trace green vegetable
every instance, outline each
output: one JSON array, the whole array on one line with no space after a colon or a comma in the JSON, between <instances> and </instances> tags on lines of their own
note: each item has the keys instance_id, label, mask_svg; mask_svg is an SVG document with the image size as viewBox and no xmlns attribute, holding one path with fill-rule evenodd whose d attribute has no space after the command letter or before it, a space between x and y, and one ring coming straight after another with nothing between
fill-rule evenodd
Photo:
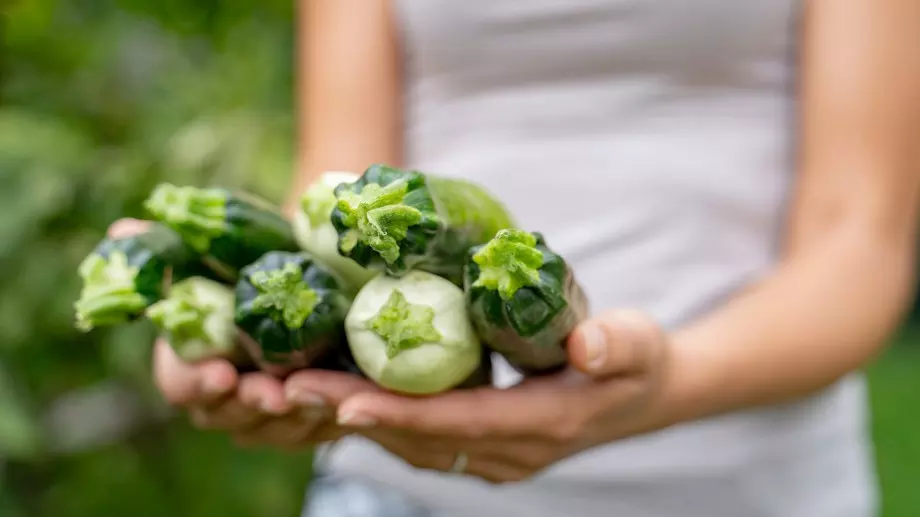
<instances>
[{"instance_id":1,"label":"green vegetable","mask_svg":"<svg viewBox=\"0 0 920 517\"><path fill-rule=\"evenodd\" d=\"M331 217L334 226L338 233L338 251L368 269L386 272L392 276L401 276L414 269L435 273L461 286L465 254L469 247L486 242L500 229L514 226L512 219L503 206L483 188L470 182L373 164L356 182L338 185L335 190L337 201Z\"/></svg>"},{"instance_id":2,"label":"green vegetable","mask_svg":"<svg viewBox=\"0 0 920 517\"><path fill-rule=\"evenodd\" d=\"M343 293L338 280L319 265L305 252L272 251L243 269L236 287L236 303L235 322L244 333L244 344L258 361L281 375L294 369L309 367L338 346L344 346L344 320L351 300Z\"/></svg>"},{"instance_id":3,"label":"green vegetable","mask_svg":"<svg viewBox=\"0 0 920 517\"><path fill-rule=\"evenodd\" d=\"M472 376L481 365L483 349L467 317L462 290L458 286L439 276L423 271L413 271L400 278L381 275L368 282L357 295L345 321L348 343L358 366L365 375L381 386L393 391L411 394L433 394L457 387Z\"/></svg>"},{"instance_id":4,"label":"green vegetable","mask_svg":"<svg viewBox=\"0 0 920 517\"><path fill-rule=\"evenodd\" d=\"M379 273L363 267L353 260L340 254L338 250L338 234L331 221L331 214L336 204L334 189L340 184L353 182L360 176L349 172L326 172L307 189L302 198L300 208L294 216L293 225L298 244L316 258L321 263L342 279L343 283L356 292L368 281Z\"/></svg>"},{"instance_id":5,"label":"green vegetable","mask_svg":"<svg viewBox=\"0 0 920 517\"><path fill-rule=\"evenodd\" d=\"M140 317L149 306L161 299L168 283L205 272L197 255L175 232L161 225L155 224L142 233L124 238L104 238L83 261L78 269L83 285L79 298L74 305L76 316L76 327L86 333L96 327L109 326L132 321Z\"/></svg>"},{"instance_id":6,"label":"green vegetable","mask_svg":"<svg viewBox=\"0 0 920 517\"><path fill-rule=\"evenodd\" d=\"M493 368L491 356L491 351L486 347L482 347L482 355L480 365L464 382L457 386L457 389L470 389L489 386L492 386L492 376Z\"/></svg>"},{"instance_id":7,"label":"green vegetable","mask_svg":"<svg viewBox=\"0 0 920 517\"><path fill-rule=\"evenodd\" d=\"M145 203L145 207L154 218L178 232L187 243L201 255L207 264L231 282L236 280L241 269L270 251L299 251L291 226L272 204L247 194L235 193L219 188L200 188L189 186L177 186L165 183L157 186Z\"/></svg>"},{"instance_id":8,"label":"green vegetable","mask_svg":"<svg viewBox=\"0 0 920 517\"><path fill-rule=\"evenodd\" d=\"M179 357L190 363L213 358L224 358L238 364L244 360L245 352L239 347L238 332L234 320L235 301L233 289L210 279L193 277L181 281L171 286L166 298L150 306L146 312L147 317L159 328Z\"/></svg>"},{"instance_id":9,"label":"green vegetable","mask_svg":"<svg viewBox=\"0 0 920 517\"><path fill-rule=\"evenodd\" d=\"M566 262L547 247L542 234L510 229L501 231L486 244L469 249L464 285L470 319L480 338L486 345L506 358L511 365L524 373L533 374L555 370L567 362L565 340L577 324L588 316L589 307L584 293Z\"/></svg>"},{"instance_id":10,"label":"green vegetable","mask_svg":"<svg viewBox=\"0 0 920 517\"><path fill-rule=\"evenodd\" d=\"M347 344L343 343L342 346L338 346L329 354L314 364L314 368L336 371L348 373L362 377L366 377L358 366Z\"/></svg>"}]
</instances>

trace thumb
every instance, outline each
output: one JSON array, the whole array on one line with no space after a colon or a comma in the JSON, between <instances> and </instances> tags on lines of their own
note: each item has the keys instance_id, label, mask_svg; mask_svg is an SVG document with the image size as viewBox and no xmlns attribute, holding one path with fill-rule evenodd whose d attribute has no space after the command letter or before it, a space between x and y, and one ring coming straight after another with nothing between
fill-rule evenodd
<instances>
[{"instance_id":1,"label":"thumb","mask_svg":"<svg viewBox=\"0 0 920 517\"><path fill-rule=\"evenodd\" d=\"M122 218L112 223L108 229L107 234L110 238L124 238L133 236L144 232L148 230L152 223L150 221L128 218Z\"/></svg>"},{"instance_id":2,"label":"thumb","mask_svg":"<svg viewBox=\"0 0 920 517\"><path fill-rule=\"evenodd\" d=\"M187 363L177 356L170 345L163 339L158 339L155 345L153 361L155 382L164 397L170 404L181 407L204 405L215 402L236 389L238 380L236 369L227 361L214 359L193 364Z\"/></svg>"},{"instance_id":3,"label":"thumb","mask_svg":"<svg viewBox=\"0 0 920 517\"><path fill-rule=\"evenodd\" d=\"M666 337L660 326L645 314L637 311L627 310L612 310L582 323L571 333L567 345L570 364L579 370L593 377L605 377L640 373L652 367L656 359L663 351L666 341Z\"/></svg>"}]
</instances>

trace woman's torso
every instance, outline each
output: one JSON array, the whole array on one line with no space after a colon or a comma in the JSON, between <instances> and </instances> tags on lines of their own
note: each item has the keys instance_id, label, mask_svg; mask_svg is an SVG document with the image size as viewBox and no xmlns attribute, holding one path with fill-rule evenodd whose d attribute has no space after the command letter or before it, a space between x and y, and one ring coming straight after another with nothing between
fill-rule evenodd
<instances>
[{"instance_id":1,"label":"woman's torso","mask_svg":"<svg viewBox=\"0 0 920 517\"><path fill-rule=\"evenodd\" d=\"M770 269L774 261L792 174L794 47L798 2L791 0L494 0L485 2L402 0L395 2L406 59L408 165L421 170L478 180L503 200L527 229L538 230L572 263L596 310L615 306L642 308L670 328L703 314ZM868 517L874 501L870 458L865 448L862 380L856 376L815 397L795 404L721 417L591 450L557 465L532 482L500 488L411 469L366 442L350 438L330 456L329 468L392 484L453 517L620 515L624 517ZM499 384L511 384L517 377L501 364L496 375Z\"/></svg>"}]
</instances>

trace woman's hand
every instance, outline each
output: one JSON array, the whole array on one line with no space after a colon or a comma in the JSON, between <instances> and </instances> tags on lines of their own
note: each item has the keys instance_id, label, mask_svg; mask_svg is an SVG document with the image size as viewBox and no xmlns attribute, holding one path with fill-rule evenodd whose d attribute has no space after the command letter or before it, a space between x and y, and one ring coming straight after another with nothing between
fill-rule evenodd
<instances>
[{"instance_id":1,"label":"woman's hand","mask_svg":"<svg viewBox=\"0 0 920 517\"><path fill-rule=\"evenodd\" d=\"M338 411L338 423L373 440L416 467L445 471L461 467L464 473L497 483L522 480L573 454L609 441L662 428L673 423L665 404L671 365L668 340L659 327L645 316L633 312L613 311L582 324L571 336L568 343L570 366L567 370L551 376L527 379L512 388L503 390L487 388L451 392L433 397L411 398L381 392L356 394L343 402ZM458 454L465 454L458 463Z\"/></svg>"},{"instance_id":2,"label":"woman's hand","mask_svg":"<svg viewBox=\"0 0 920 517\"><path fill-rule=\"evenodd\" d=\"M297 406L289 402L282 381L263 372L239 373L233 364L224 360L215 359L192 364L182 361L164 339L158 339L154 347L153 362L155 383L169 404L187 411L193 424L199 428L229 432L241 445L268 445L278 447L302 447L338 438L342 433L334 421L334 406L318 408L308 403ZM327 403L337 403L336 397L346 397L361 391L367 383L354 376L336 372L322 372L321 381L328 385ZM150 222L132 219L122 219L112 225L108 232L112 238L127 237L143 231L149 226Z\"/></svg>"},{"instance_id":3,"label":"woman's hand","mask_svg":"<svg viewBox=\"0 0 920 517\"><path fill-rule=\"evenodd\" d=\"M243 444L254 442L270 444L281 447L288 446L300 441L308 431L308 423L303 415L293 415L286 401L280 381L260 372L239 374L232 364L223 360L210 360L192 364L184 362L175 354L167 342L161 339L155 345L153 362L155 383L169 404L187 411L193 425L202 429L226 431L232 434Z\"/></svg>"},{"instance_id":4,"label":"woman's hand","mask_svg":"<svg viewBox=\"0 0 920 517\"><path fill-rule=\"evenodd\" d=\"M194 425L199 428L228 432L240 446L266 446L290 449L298 449L336 440L348 431L335 423L336 406L344 399L359 393L375 389L366 381L351 374L333 371L315 370L299 375L307 381L324 386L324 395L321 399L309 392L285 390L285 384L279 379L263 372L249 372L238 375L231 364L221 361L213 361L192 365L182 362L165 342L159 342L155 356L155 378L160 389L168 401L187 410Z\"/></svg>"},{"instance_id":5,"label":"woman's hand","mask_svg":"<svg viewBox=\"0 0 920 517\"><path fill-rule=\"evenodd\" d=\"M154 359L154 377L157 385L170 405L187 410L192 424L201 429L228 432L240 446L268 446L289 449L298 449L337 439L346 432L335 423L335 407L342 400L367 389L368 382L348 373L316 370L309 375L309 381L324 384L325 396L321 401L302 393L292 392L289 400L282 380L263 372L249 372L240 374L232 364L223 360L211 360L193 364L184 363L162 338L155 344Z\"/></svg>"}]
</instances>

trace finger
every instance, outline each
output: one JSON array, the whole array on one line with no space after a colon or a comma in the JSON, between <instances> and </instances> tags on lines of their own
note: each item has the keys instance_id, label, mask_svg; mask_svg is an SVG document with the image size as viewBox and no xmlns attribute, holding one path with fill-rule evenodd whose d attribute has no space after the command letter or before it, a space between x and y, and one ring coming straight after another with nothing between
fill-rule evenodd
<instances>
[{"instance_id":1,"label":"finger","mask_svg":"<svg viewBox=\"0 0 920 517\"><path fill-rule=\"evenodd\" d=\"M504 390L483 388L445 393L441 395L422 398L403 397L385 393L358 394L342 403L337 413L339 425L354 427L381 427L408 430L414 432L456 438L475 439L485 437L519 437L546 436L562 440L572 438L578 431L583 419L578 410L582 407L575 398L578 392L560 384L558 390L515 388Z\"/></svg>"},{"instance_id":2,"label":"finger","mask_svg":"<svg viewBox=\"0 0 920 517\"><path fill-rule=\"evenodd\" d=\"M417 439L409 439L397 433L389 432L379 432L366 435L372 437L373 441L391 453L416 468L446 472L454 465L456 448L438 448L432 447L423 440Z\"/></svg>"},{"instance_id":3,"label":"finger","mask_svg":"<svg viewBox=\"0 0 920 517\"><path fill-rule=\"evenodd\" d=\"M221 430L236 432L251 429L263 421L266 417L261 413L244 406L239 400L230 399L222 403L208 407L193 407L189 409L190 418L193 424L200 429Z\"/></svg>"},{"instance_id":4,"label":"finger","mask_svg":"<svg viewBox=\"0 0 920 517\"><path fill-rule=\"evenodd\" d=\"M263 372L254 372L243 375L240 380L238 390L239 398L244 405L271 415L279 415L288 413L293 406L287 402L284 392L284 386L281 380Z\"/></svg>"},{"instance_id":5,"label":"finger","mask_svg":"<svg viewBox=\"0 0 920 517\"><path fill-rule=\"evenodd\" d=\"M646 371L654 362L654 357L663 348L665 337L660 327L646 315L636 311L617 310L606 313L583 323L574 331L568 340L567 345L570 363L579 370L596 378L618 375L627 375Z\"/></svg>"},{"instance_id":6,"label":"finger","mask_svg":"<svg viewBox=\"0 0 920 517\"><path fill-rule=\"evenodd\" d=\"M448 448L437 449L430 447L419 447L419 441L400 437L391 433L386 434L380 433L373 440L392 454L399 457L404 461L417 468L459 475L475 476L491 483L505 483L519 481L525 479L531 475L532 471L520 464L508 462L472 453L467 450ZM458 451L466 452L465 462L458 463ZM454 467L463 467L460 471L452 472Z\"/></svg>"},{"instance_id":7,"label":"finger","mask_svg":"<svg viewBox=\"0 0 920 517\"><path fill-rule=\"evenodd\" d=\"M452 451L464 451L471 457L475 456L484 463L506 465L522 471L533 471L544 467L548 462L547 455L563 449L556 444L549 444L546 440L534 438L492 439L446 439L440 436L424 435L389 429L370 429L361 431L361 435L380 444L388 444L394 449L400 447L404 450L437 455Z\"/></svg>"},{"instance_id":8,"label":"finger","mask_svg":"<svg viewBox=\"0 0 920 517\"><path fill-rule=\"evenodd\" d=\"M256 426L234 435L235 442L243 446L256 446L263 445L288 448L305 442L306 440L320 424L320 417L314 414L306 416L295 414L267 420Z\"/></svg>"},{"instance_id":9,"label":"finger","mask_svg":"<svg viewBox=\"0 0 920 517\"><path fill-rule=\"evenodd\" d=\"M316 427L309 435L303 438L299 444L301 446L312 446L324 443L333 442L352 433L348 430L335 424L333 419L327 419Z\"/></svg>"},{"instance_id":10,"label":"finger","mask_svg":"<svg viewBox=\"0 0 920 517\"><path fill-rule=\"evenodd\" d=\"M519 439L495 442L486 447L482 447L476 451L476 455L480 457L483 461L507 466L522 472L529 473L541 471L561 457L566 457L570 448L556 444L548 444L544 441Z\"/></svg>"},{"instance_id":11,"label":"finger","mask_svg":"<svg viewBox=\"0 0 920 517\"><path fill-rule=\"evenodd\" d=\"M171 346L164 339L158 339L155 344L153 362L155 383L169 403L178 406L207 405L218 401L235 389L238 381L236 369L229 362L222 360L210 360L192 364L182 361L175 353Z\"/></svg>"},{"instance_id":12,"label":"finger","mask_svg":"<svg viewBox=\"0 0 920 517\"><path fill-rule=\"evenodd\" d=\"M107 233L109 237L114 239L130 237L142 233L148 229L153 224L149 221L129 218L124 218L116 221L109 227Z\"/></svg>"},{"instance_id":13,"label":"finger","mask_svg":"<svg viewBox=\"0 0 920 517\"><path fill-rule=\"evenodd\" d=\"M493 461L486 458L470 458L469 462L462 474L474 476L493 484L502 484L518 482L525 480L532 476L535 473L515 464Z\"/></svg>"},{"instance_id":14,"label":"finger","mask_svg":"<svg viewBox=\"0 0 920 517\"><path fill-rule=\"evenodd\" d=\"M347 398L360 393L378 393L383 391L380 387L367 380L355 375L347 373L316 369L307 369L291 374L285 381L285 394L288 401L292 404L307 407L323 408L336 407Z\"/></svg>"},{"instance_id":15,"label":"finger","mask_svg":"<svg viewBox=\"0 0 920 517\"><path fill-rule=\"evenodd\" d=\"M487 440L473 440L457 437L448 437L441 435L424 434L419 432L390 428L372 428L368 429L355 429L356 433L375 442L382 443L398 442L410 444L413 448L431 453L442 453L451 451L462 450L472 453L479 453L490 450L495 442ZM348 429L346 426L341 429Z\"/></svg>"}]
</instances>

